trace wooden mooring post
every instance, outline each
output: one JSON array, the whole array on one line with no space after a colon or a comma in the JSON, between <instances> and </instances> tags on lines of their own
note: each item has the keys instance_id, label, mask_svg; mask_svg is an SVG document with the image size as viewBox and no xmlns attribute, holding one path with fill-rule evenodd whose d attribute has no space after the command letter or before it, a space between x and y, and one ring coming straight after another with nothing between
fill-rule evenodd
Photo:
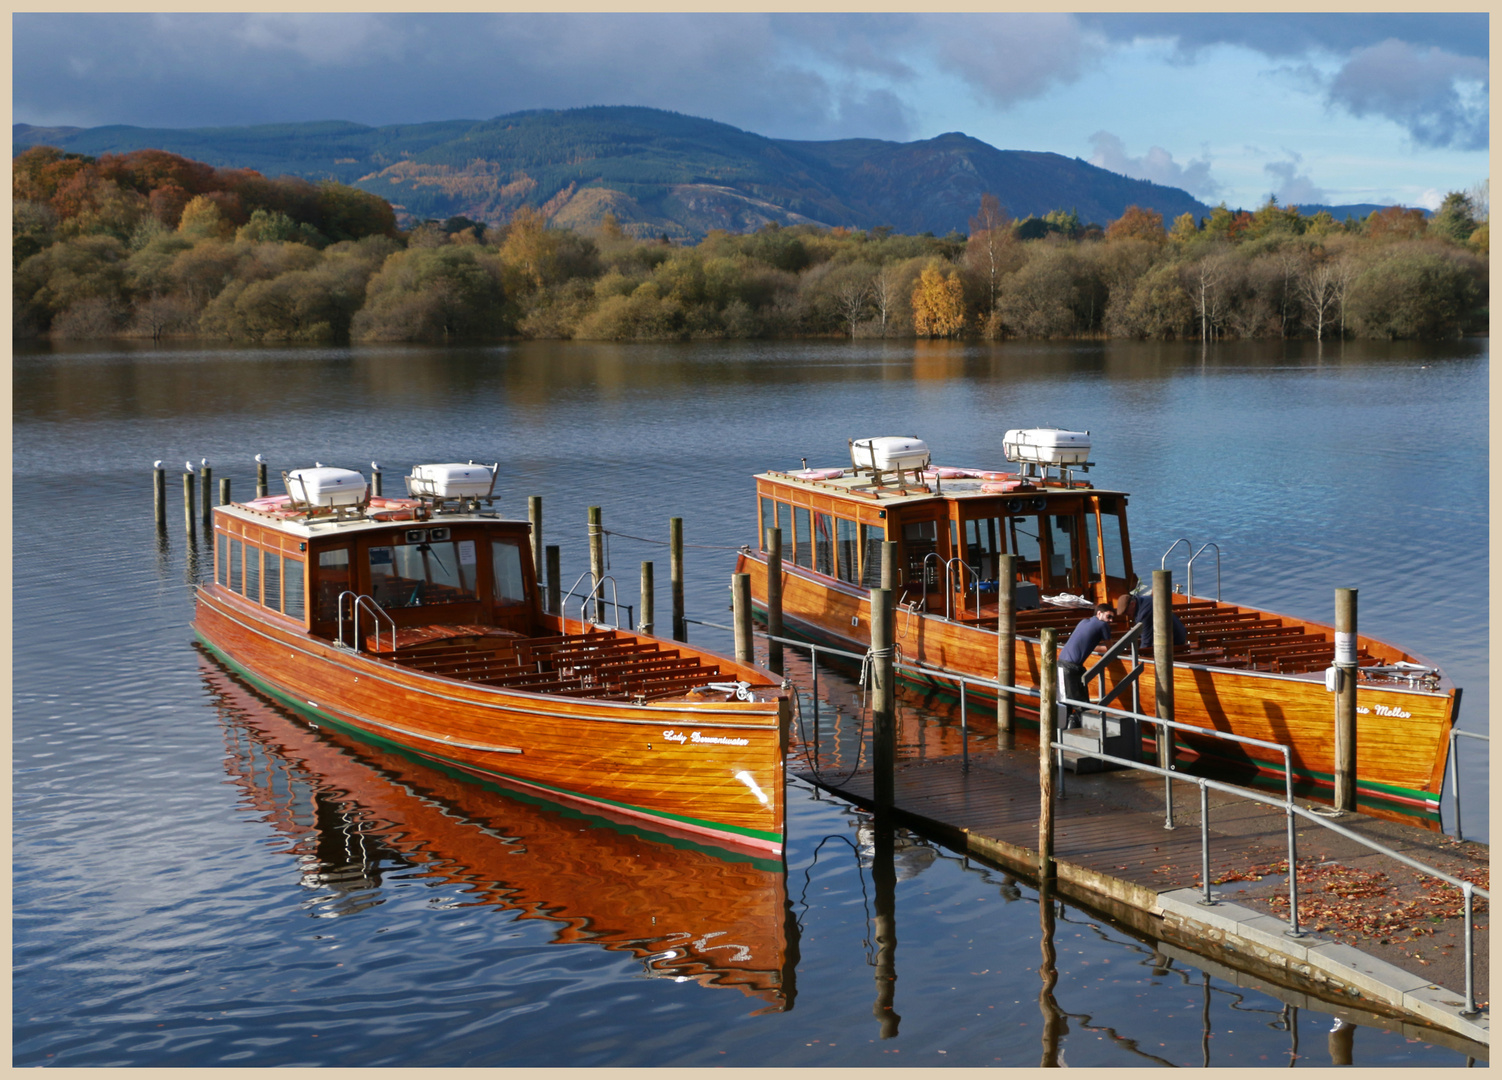
<instances>
[{"instance_id":1,"label":"wooden mooring post","mask_svg":"<svg viewBox=\"0 0 1502 1080\"><path fill-rule=\"evenodd\" d=\"M267 466L261 455L257 453L255 457L256 467L256 498L263 498L268 494L267 477Z\"/></svg>"},{"instance_id":2,"label":"wooden mooring post","mask_svg":"<svg viewBox=\"0 0 1502 1080\"><path fill-rule=\"evenodd\" d=\"M165 476L161 460L155 460L153 467L154 520L158 533L166 529Z\"/></svg>"},{"instance_id":3,"label":"wooden mooring post","mask_svg":"<svg viewBox=\"0 0 1502 1080\"><path fill-rule=\"evenodd\" d=\"M195 488L195 477L189 462L183 474L182 482L186 532L191 537L196 535Z\"/></svg>"},{"instance_id":4,"label":"wooden mooring post","mask_svg":"<svg viewBox=\"0 0 1502 1080\"><path fill-rule=\"evenodd\" d=\"M893 594L891 589L870 589L870 689L872 728L873 799L878 807L890 807L893 802L896 747L895 697L893 654Z\"/></svg>"},{"instance_id":5,"label":"wooden mooring post","mask_svg":"<svg viewBox=\"0 0 1502 1080\"><path fill-rule=\"evenodd\" d=\"M1055 738L1056 706L1058 694L1057 631L1053 628L1041 628L1039 691L1039 767L1040 805L1038 827L1038 871L1040 882L1053 879L1055 875L1054 852L1054 754L1052 747Z\"/></svg>"},{"instance_id":6,"label":"wooden mooring post","mask_svg":"<svg viewBox=\"0 0 1502 1080\"><path fill-rule=\"evenodd\" d=\"M209 535L212 530L213 495L212 486L212 469L207 459L201 459L199 478L202 521L205 535Z\"/></svg>"},{"instance_id":7,"label":"wooden mooring post","mask_svg":"<svg viewBox=\"0 0 1502 1080\"><path fill-rule=\"evenodd\" d=\"M228 477L222 477L219 481L219 506L225 506L231 504L231 479Z\"/></svg>"},{"instance_id":8,"label":"wooden mooring post","mask_svg":"<svg viewBox=\"0 0 1502 1080\"><path fill-rule=\"evenodd\" d=\"M602 526L601 508L597 506L588 507L588 534L590 565L594 618L598 622L603 621L603 610L604 598L603 594L605 570L604 559L604 536Z\"/></svg>"},{"instance_id":9,"label":"wooden mooring post","mask_svg":"<svg viewBox=\"0 0 1502 1080\"><path fill-rule=\"evenodd\" d=\"M534 571L540 575L544 572L544 556L542 506L542 498L538 496L528 496L528 516L531 527L531 549ZM540 579L539 584L544 583Z\"/></svg>"},{"instance_id":10,"label":"wooden mooring post","mask_svg":"<svg viewBox=\"0 0 1502 1080\"><path fill-rule=\"evenodd\" d=\"M683 519L679 517L670 518L670 570L672 613L672 635L674 640L687 642L687 633L684 609L683 547Z\"/></svg>"},{"instance_id":11,"label":"wooden mooring post","mask_svg":"<svg viewBox=\"0 0 1502 1080\"><path fill-rule=\"evenodd\" d=\"M1356 724L1357 646L1357 589L1337 588L1335 592L1335 649L1334 664L1337 681L1335 700L1335 731L1334 806L1336 810L1354 811L1356 806L1357 730Z\"/></svg>"},{"instance_id":12,"label":"wooden mooring post","mask_svg":"<svg viewBox=\"0 0 1502 1080\"><path fill-rule=\"evenodd\" d=\"M767 570L766 606L767 630L770 638L781 638L784 632L782 602L782 531L779 526L766 529ZM783 645L775 640L768 640L768 668L776 674L783 674Z\"/></svg>"},{"instance_id":13,"label":"wooden mooring post","mask_svg":"<svg viewBox=\"0 0 1502 1080\"><path fill-rule=\"evenodd\" d=\"M1170 722L1174 721L1174 646L1171 571L1160 569L1152 572L1153 624L1155 695L1155 716ZM1164 725L1157 725L1159 768L1171 772L1174 764L1174 730ZM1165 829L1174 829L1172 778L1165 776Z\"/></svg>"},{"instance_id":14,"label":"wooden mooring post","mask_svg":"<svg viewBox=\"0 0 1502 1080\"><path fill-rule=\"evenodd\" d=\"M547 595L547 609L549 613L561 615L560 554L560 547L556 545L550 545L545 548Z\"/></svg>"},{"instance_id":15,"label":"wooden mooring post","mask_svg":"<svg viewBox=\"0 0 1502 1080\"><path fill-rule=\"evenodd\" d=\"M653 636L655 627L655 608L654 564L650 561L643 561L641 565L640 586L640 616L639 627L640 633Z\"/></svg>"},{"instance_id":16,"label":"wooden mooring post","mask_svg":"<svg viewBox=\"0 0 1502 1080\"><path fill-rule=\"evenodd\" d=\"M750 575L743 573L734 573L731 582L735 658L739 663L753 664L753 642L751 608Z\"/></svg>"},{"instance_id":17,"label":"wooden mooring post","mask_svg":"<svg viewBox=\"0 0 1502 1080\"><path fill-rule=\"evenodd\" d=\"M1001 687L1015 685L1016 586L1015 569L1015 555L1003 554L998 557L997 578L998 635L997 652L997 679ZM997 735L999 749L1010 749L1014 743L1015 702L1012 693L1005 689L999 689L997 700Z\"/></svg>"}]
</instances>

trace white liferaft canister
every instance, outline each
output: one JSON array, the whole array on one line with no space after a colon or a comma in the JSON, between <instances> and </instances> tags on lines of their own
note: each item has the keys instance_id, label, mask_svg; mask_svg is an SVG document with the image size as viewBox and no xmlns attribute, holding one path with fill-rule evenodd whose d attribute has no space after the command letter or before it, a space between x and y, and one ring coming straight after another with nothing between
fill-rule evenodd
<instances>
[{"instance_id":1,"label":"white liferaft canister","mask_svg":"<svg viewBox=\"0 0 1502 1080\"><path fill-rule=\"evenodd\" d=\"M490 466L472 464L448 463L414 466L410 478L410 488L413 494L444 498L484 497L490 494L493 486L493 472Z\"/></svg>"},{"instance_id":2,"label":"white liferaft canister","mask_svg":"<svg viewBox=\"0 0 1502 1080\"><path fill-rule=\"evenodd\" d=\"M883 471L920 469L929 465L932 458L927 444L922 440L906 437L879 437L853 441L854 463L861 468L871 467Z\"/></svg>"},{"instance_id":3,"label":"white liferaft canister","mask_svg":"<svg viewBox=\"0 0 1502 1080\"><path fill-rule=\"evenodd\" d=\"M365 479L358 471L328 467L317 467L292 470L287 474L288 495L297 501L320 507L356 506L365 500L367 487Z\"/></svg>"},{"instance_id":4,"label":"white liferaft canister","mask_svg":"<svg viewBox=\"0 0 1502 1080\"><path fill-rule=\"evenodd\" d=\"M1052 428L1011 429L1005 432L1002 449L1008 461L1055 465L1079 465L1087 463L1091 444L1088 431L1074 431Z\"/></svg>"}]
</instances>

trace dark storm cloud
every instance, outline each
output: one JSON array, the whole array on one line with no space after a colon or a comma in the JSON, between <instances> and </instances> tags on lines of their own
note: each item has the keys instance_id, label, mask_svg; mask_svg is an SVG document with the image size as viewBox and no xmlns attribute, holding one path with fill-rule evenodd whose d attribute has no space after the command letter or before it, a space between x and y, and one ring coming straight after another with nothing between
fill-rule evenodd
<instances>
[{"instance_id":1,"label":"dark storm cloud","mask_svg":"<svg viewBox=\"0 0 1502 1080\"><path fill-rule=\"evenodd\" d=\"M1488 63L1475 57L1458 57L1434 47L1424 49L1393 39L1357 51L1329 86L1330 98L1357 116L1380 115L1404 125L1419 145L1474 150L1485 149L1489 140Z\"/></svg>"},{"instance_id":2,"label":"dark storm cloud","mask_svg":"<svg viewBox=\"0 0 1502 1080\"><path fill-rule=\"evenodd\" d=\"M92 14L13 15L13 119L36 124L196 126L330 119L376 124L487 118L518 110L606 104L647 105L715 119L768 135L812 139L858 136L900 139L912 136L919 108L934 111L921 70L953 76L985 107L1003 109L1079 79L1116 44L1141 36L1171 37L1185 59L1215 43L1249 47L1310 73L1309 90L1357 116L1380 115L1404 125L1422 146L1485 146L1487 15L1345 15L791 14ZM1313 49L1348 58L1333 79L1307 62Z\"/></svg>"},{"instance_id":3,"label":"dark storm cloud","mask_svg":"<svg viewBox=\"0 0 1502 1080\"><path fill-rule=\"evenodd\" d=\"M339 118L372 124L489 117L528 108L562 108L599 104L639 104L675 110L762 131L773 116L782 135L810 138L858 133L900 139L910 130L907 107L888 87L864 85L861 74L880 71L889 78L905 74L882 49L884 27L867 46L847 35L801 42L797 21L764 15L304 15L16 15L13 20L13 118L39 124L191 126ZM816 62L836 51L824 42L838 42L845 78Z\"/></svg>"}]
</instances>

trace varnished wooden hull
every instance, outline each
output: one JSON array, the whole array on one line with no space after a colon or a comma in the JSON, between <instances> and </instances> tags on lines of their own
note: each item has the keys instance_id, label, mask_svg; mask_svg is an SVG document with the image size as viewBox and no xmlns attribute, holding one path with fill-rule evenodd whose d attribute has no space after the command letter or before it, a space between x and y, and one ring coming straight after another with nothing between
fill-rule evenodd
<instances>
[{"instance_id":1,"label":"varnished wooden hull","mask_svg":"<svg viewBox=\"0 0 1502 1080\"><path fill-rule=\"evenodd\" d=\"M1290 746L1295 779L1303 791L1317 796L1332 789L1334 766L1334 701L1321 679L1176 663L1173 683L1176 721ZM1361 806L1436 820L1458 692L1451 688L1433 692L1362 685L1358 692L1357 741L1357 797ZM783 566L783 616L786 627L836 646L861 650L869 644L869 600L867 592ZM900 609L896 616L895 635L903 659L968 675L996 679L996 633ZM1281 753L1183 733L1176 741L1212 765L1231 772L1283 776ZM1038 644L1019 638L1015 651L1016 686L1037 686L1039 670ZM750 574L754 601L763 606L766 596L765 558L742 553L736 569ZM1140 679L1141 711L1151 714L1155 691L1153 666L1148 662ZM940 675L918 676L904 672L902 678L952 692L956 684ZM1036 709L1020 698L1017 710L1021 723L1036 727ZM994 697L972 686L968 695L994 709ZM1109 684L1126 674L1124 661L1110 666Z\"/></svg>"},{"instance_id":2,"label":"varnished wooden hull","mask_svg":"<svg viewBox=\"0 0 1502 1080\"><path fill-rule=\"evenodd\" d=\"M225 767L250 803L295 845L314 886L330 894L329 908L339 910L341 891L356 905L378 886L378 864L396 856L412 874L459 885L471 902L492 905L553 924L556 944L586 943L635 955L650 976L691 979L705 986L734 987L779 1011L792 1005L796 929L786 904L785 865L780 860L746 856L725 858L723 852L686 842L654 843L649 833L594 819L599 827L580 829L593 816L525 796L498 795L452 772L312 730L287 711L268 702L213 660L205 659L200 667L205 686L220 710L229 746Z\"/></svg>"},{"instance_id":3,"label":"varnished wooden hull","mask_svg":"<svg viewBox=\"0 0 1502 1080\"><path fill-rule=\"evenodd\" d=\"M212 584L199 589L195 629L203 645L258 688L318 720L353 732L368 740L401 746L427 759L478 777L620 815L730 849L778 855L784 844L784 773L787 703L780 691L762 689L759 702L653 702L644 705L528 692L433 675L330 644ZM740 677L764 681L752 668L736 669ZM585 628L571 621L564 629L578 633Z\"/></svg>"}]
</instances>

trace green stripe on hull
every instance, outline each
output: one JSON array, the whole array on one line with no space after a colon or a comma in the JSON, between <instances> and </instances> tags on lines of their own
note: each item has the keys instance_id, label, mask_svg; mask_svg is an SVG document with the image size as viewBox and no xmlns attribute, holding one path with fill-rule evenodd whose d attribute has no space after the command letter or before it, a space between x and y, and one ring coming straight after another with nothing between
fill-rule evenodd
<instances>
[{"instance_id":1,"label":"green stripe on hull","mask_svg":"<svg viewBox=\"0 0 1502 1080\"><path fill-rule=\"evenodd\" d=\"M647 808L599 796L588 795L535 780L512 776L506 773L460 762L437 754L430 755L402 743L360 727L304 700L296 698L244 667L206 639L199 633L198 639L217 659L258 689L298 712L311 715L323 722L355 735L362 740L387 748L419 754L425 760L440 762L473 777L477 772L493 776L500 782L531 786L569 798L599 803L626 812L664 821L688 825L731 836L738 836L782 844L782 834L725 824Z\"/></svg>"}]
</instances>

